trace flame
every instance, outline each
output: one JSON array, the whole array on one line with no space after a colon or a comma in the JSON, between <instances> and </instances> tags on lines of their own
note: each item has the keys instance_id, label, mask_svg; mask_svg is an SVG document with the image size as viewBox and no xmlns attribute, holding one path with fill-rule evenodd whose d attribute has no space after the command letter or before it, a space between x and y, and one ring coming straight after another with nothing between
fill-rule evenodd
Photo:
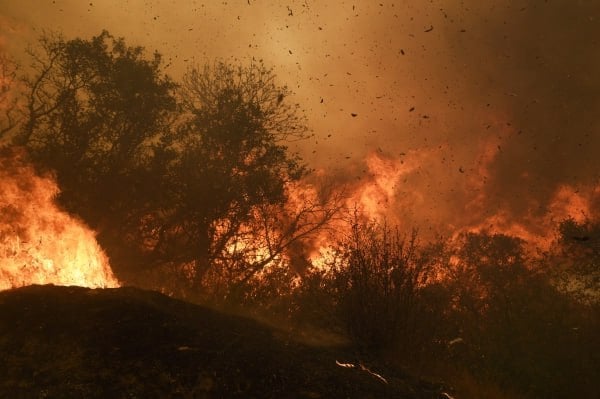
<instances>
[{"instance_id":1,"label":"flame","mask_svg":"<svg viewBox=\"0 0 600 399\"><path fill-rule=\"evenodd\" d=\"M410 150L394 156L380 150L371 152L365 157L361 177L347 183L346 190L347 197L346 204L348 210L357 209L366 220L386 220L388 224L399 226L407 231L413 227L418 228L420 239L425 242L436 239L441 235L453 239L466 232L501 234L517 237L525 241L525 248L532 254L550 249L555 242L559 223L569 217L580 223L596 214L600 201L600 184L576 187L568 184L557 185L547 198L521 198L523 209L518 215L500 199L492 197L494 192L487 187L494 179L494 162L502 155L504 144L516 134L511 127L498 123L499 135L483 138L473 146L476 150L471 159L473 164L454 165L450 168L440 161L448 150L445 146ZM341 238L339 234L349 227L338 220L334 229L338 237L323 233L314 241L313 250L309 257L316 268L326 268L335 261L335 251L332 245Z\"/></svg>"},{"instance_id":2,"label":"flame","mask_svg":"<svg viewBox=\"0 0 600 399\"><path fill-rule=\"evenodd\" d=\"M24 160L24 156L13 150L2 149L0 163L0 290L33 284L79 285L93 288L100 287L115 287L119 285L112 273L107 258L97 243L93 232L82 223L57 207L53 200L59 191L55 182L48 177L39 177Z\"/></svg>"},{"instance_id":3,"label":"flame","mask_svg":"<svg viewBox=\"0 0 600 399\"><path fill-rule=\"evenodd\" d=\"M558 219L572 218L579 223L583 223L592 215L592 202L600 200L600 186L585 190L578 190L571 186L567 185L561 185L556 191L549 208L550 212Z\"/></svg>"},{"instance_id":4,"label":"flame","mask_svg":"<svg viewBox=\"0 0 600 399\"><path fill-rule=\"evenodd\" d=\"M386 216L387 208L394 208L394 204L400 199L396 194L402 178L415 171L419 167L418 162L413 158L401 159L386 159L373 152L367 156L366 161L367 168L370 179L363 185L359 188L350 202L356 202L368 218L381 218ZM422 202L422 198L419 193L413 192L416 198L413 198L416 203Z\"/></svg>"},{"instance_id":5,"label":"flame","mask_svg":"<svg viewBox=\"0 0 600 399\"><path fill-rule=\"evenodd\" d=\"M468 177L466 191L473 193L464 210L470 210L464 214L464 218L470 221L462 225L455 225L454 237L463 232L480 232L484 231L494 234L504 234L523 239L530 251L549 250L555 241L558 224L567 218L571 218L580 223L593 216L595 204L600 203L600 185L591 184L577 189L573 186L568 184L557 185L553 190L551 195L546 198L524 198L520 199L525 210L517 215L513 214L507 205L498 207L494 212L490 213L491 206L494 202L485 186L493 179L494 174L492 170L494 161L502 154L502 147L520 133L513 127L501 121L509 118L495 117L491 116L494 121L493 126L497 134L481 140L477 157L477 165ZM528 178L528 172L523 172L521 178Z\"/></svg>"},{"instance_id":6,"label":"flame","mask_svg":"<svg viewBox=\"0 0 600 399\"><path fill-rule=\"evenodd\" d=\"M568 218L572 219L579 223L583 223L592 216L592 202L600 200L600 186L583 190L577 190L573 187L568 185L561 185L556 189L547 206L545 212L538 215L535 211L541 206L537 203L532 202L527 213L518 221L505 210L500 210L496 213L483 219L480 223L470 225L460 230L456 234L462 231L477 232L484 231L508 235L521 238L527 243L530 250L549 250L555 241L558 223Z\"/></svg>"}]
</instances>

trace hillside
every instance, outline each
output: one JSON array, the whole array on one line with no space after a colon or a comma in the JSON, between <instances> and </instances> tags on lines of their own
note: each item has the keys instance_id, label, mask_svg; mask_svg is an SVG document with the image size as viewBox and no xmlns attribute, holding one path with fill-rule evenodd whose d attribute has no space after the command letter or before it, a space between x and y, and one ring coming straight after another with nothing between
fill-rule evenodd
<instances>
[{"instance_id":1,"label":"hillside","mask_svg":"<svg viewBox=\"0 0 600 399\"><path fill-rule=\"evenodd\" d=\"M350 348L316 348L293 341L289 335L246 318L222 314L207 308L172 299L159 293L132 288L92 289L77 287L29 286L0 293L0 356L3 362L0 377L0 397L23 398L257 398L438 398L439 392L435 386L395 373L381 365L362 362ZM340 364L351 364L355 367L344 367Z\"/></svg>"}]
</instances>

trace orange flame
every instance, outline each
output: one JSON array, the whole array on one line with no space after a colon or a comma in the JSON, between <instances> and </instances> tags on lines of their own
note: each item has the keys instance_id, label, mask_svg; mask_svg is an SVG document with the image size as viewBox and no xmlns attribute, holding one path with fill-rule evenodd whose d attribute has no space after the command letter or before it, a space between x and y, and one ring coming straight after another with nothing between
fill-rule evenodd
<instances>
[{"instance_id":1,"label":"orange flame","mask_svg":"<svg viewBox=\"0 0 600 399\"><path fill-rule=\"evenodd\" d=\"M462 232L487 232L493 234L504 234L523 239L531 253L549 250L555 241L559 223L569 217L581 222L592 217L600 201L600 185L576 188L565 184L557 186L548 198L523 198L525 211L515 215L508 206L501 206L487 187L493 176L494 159L502 155L502 142L514 133L504 126L501 137L483 138L477 145L478 150L472 158L472 164L449 168L439 162L446 148L424 148L407 151L399 156L391 156L381 152L372 152L365 157L362 177L346 187L348 209L358 209L361 215L370 220L385 220L389 223L407 229L414 227L419 228L419 236L426 241L438 238L437 234L455 238ZM332 260L331 245L337 239L322 234L315 243L315 249L310 256L313 266L324 267ZM340 224L334 229L339 233L349 226Z\"/></svg>"},{"instance_id":2,"label":"orange flame","mask_svg":"<svg viewBox=\"0 0 600 399\"><path fill-rule=\"evenodd\" d=\"M76 285L91 287L115 287L119 285L112 273L107 258L97 243L93 232L82 223L58 208L53 199L59 191L56 184L51 178L37 176L32 167L27 165L22 155L5 153L11 151L4 149L0 163L0 290L32 284Z\"/></svg>"}]
</instances>

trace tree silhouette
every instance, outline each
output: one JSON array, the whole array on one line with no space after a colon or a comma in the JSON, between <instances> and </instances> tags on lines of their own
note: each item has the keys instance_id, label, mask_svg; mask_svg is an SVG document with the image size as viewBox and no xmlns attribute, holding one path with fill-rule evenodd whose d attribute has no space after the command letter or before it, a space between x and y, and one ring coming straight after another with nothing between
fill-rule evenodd
<instances>
[{"instance_id":1,"label":"tree silhouette","mask_svg":"<svg viewBox=\"0 0 600 399\"><path fill-rule=\"evenodd\" d=\"M161 71L161 58L158 53L146 60L143 47L131 47L105 31L89 40L80 39L66 40L60 36L45 35L41 40L41 52L31 51L35 73L26 79L26 118L14 142L26 146L40 167L55 171L62 191L59 200L68 210L76 213L99 232L99 240L109 253L113 267L123 280L142 284L142 275L150 271L153 286L171 290L174 286L187 296L219 279L226 285L243 285L272 262L287 262L289 249L324 226L337 210L340 203L332 204L330 195L320 194L305 199L300 207L289 207L288 199L297 182L307 174L300 158L288 151L287 143L307 137L305 119L298 106L289 102L290 90L276 83L275 73L259 62L236 66L223 62L190 69L179 86Z\"/></svg>"},{"instance_id":2,"label":"tree silhouette","mask_svg":"<svg viewBox=\"0 0 600 399\"><path fill-rule=\"evenodd\" d=\"M172 155L171 161L165 164L165 175L169 176L162 189L169 198L167 208L147 221L145 231L153 237L152 252L158 259L164 259L184 268L189 281L198 287L209 274L210 285L222 275L233 285L244 284L269 264L279 261L292 244L307 237L325 225L337 209L326 197L307 199L300 208L292 209L286 205L292 186L307 174L299 156L289 154L287 143L305 138L308 131L298 105L289 104L287 100L290 93L287 87L277 85L274 73L260 62L253 62L246 66L236 66L221 61L204 67L190 69L184 77L179 96L182 111L174 134L164 139L166 148Z\"/></svg>"},{"instance_id":3,"label":"tree silhouette","mask_svg":"<svg viewBox=\"0 0 600 399\"><path fill-rule=\"evenodd\" d=\"M160 73L161 57L157 54L150 60L144 59L142 47L128 47L122 39L116 39L105 31L89 40L75 39L67 41L59 36L45 35L41 40L41 53L30 52L34 62L35 75L26 79L27 93L27 118L15 141L26 146L38 164L55 171L61 188L60 200L63 205L82 216L94 227L102 226L107 217L122 222L139 214L130 215L130 211L142 205L134 202L148 194L150 181L142 177L152 159L154 143L167 127L169 113L175 109L175 100L171 93L174 86L170 79Z\"/></svg>"},{"instance_id":4,"label":"tree silhouette","mask_svg":"<svg viewBox=\"0 0 600 399\"><path fill-rule=\"evenodd\" d=\"M17 66L5 53L0 53L0 112L1 116L0 123L0 142L5 139L14 131L18 121L17 110L17 103L18 97L15 93L15 89L17 74Z\"/></svg>"}]
</instances>

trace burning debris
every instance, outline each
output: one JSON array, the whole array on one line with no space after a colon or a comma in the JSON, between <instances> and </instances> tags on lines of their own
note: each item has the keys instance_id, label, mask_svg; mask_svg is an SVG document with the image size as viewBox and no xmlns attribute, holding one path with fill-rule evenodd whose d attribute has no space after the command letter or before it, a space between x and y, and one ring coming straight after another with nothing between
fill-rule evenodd
<instances>
[{"instance_id":1,"label":"burning debris","mask_svg":"<svg viewBox=\"0 0 600 399\"><path fill-rule=\"evenodd\" d=\"M336 360L335 362L339 367L346 368L354 368L359 369L366 372L379 380L385 384L388 384L388 381L383 377L379 374L372 371L361 363L356 364L350 363L343 363Z\"/></svg>"},{"instance_id":2,"label":"burning debris","mask_svg":"<svg viewBox=\"0 0 600 399\"><path fill-rule=\"evenodd\" d=\"M4 148L0 152L0 290L33 284L77 285L91 287L115 287L119 285L112 273L107 258L97 243L93 232L81 222L60 209L53 201L59 190L55 182L49 177L39 177L26 161L24 153Z\"/></svg>"}]
</instances>

